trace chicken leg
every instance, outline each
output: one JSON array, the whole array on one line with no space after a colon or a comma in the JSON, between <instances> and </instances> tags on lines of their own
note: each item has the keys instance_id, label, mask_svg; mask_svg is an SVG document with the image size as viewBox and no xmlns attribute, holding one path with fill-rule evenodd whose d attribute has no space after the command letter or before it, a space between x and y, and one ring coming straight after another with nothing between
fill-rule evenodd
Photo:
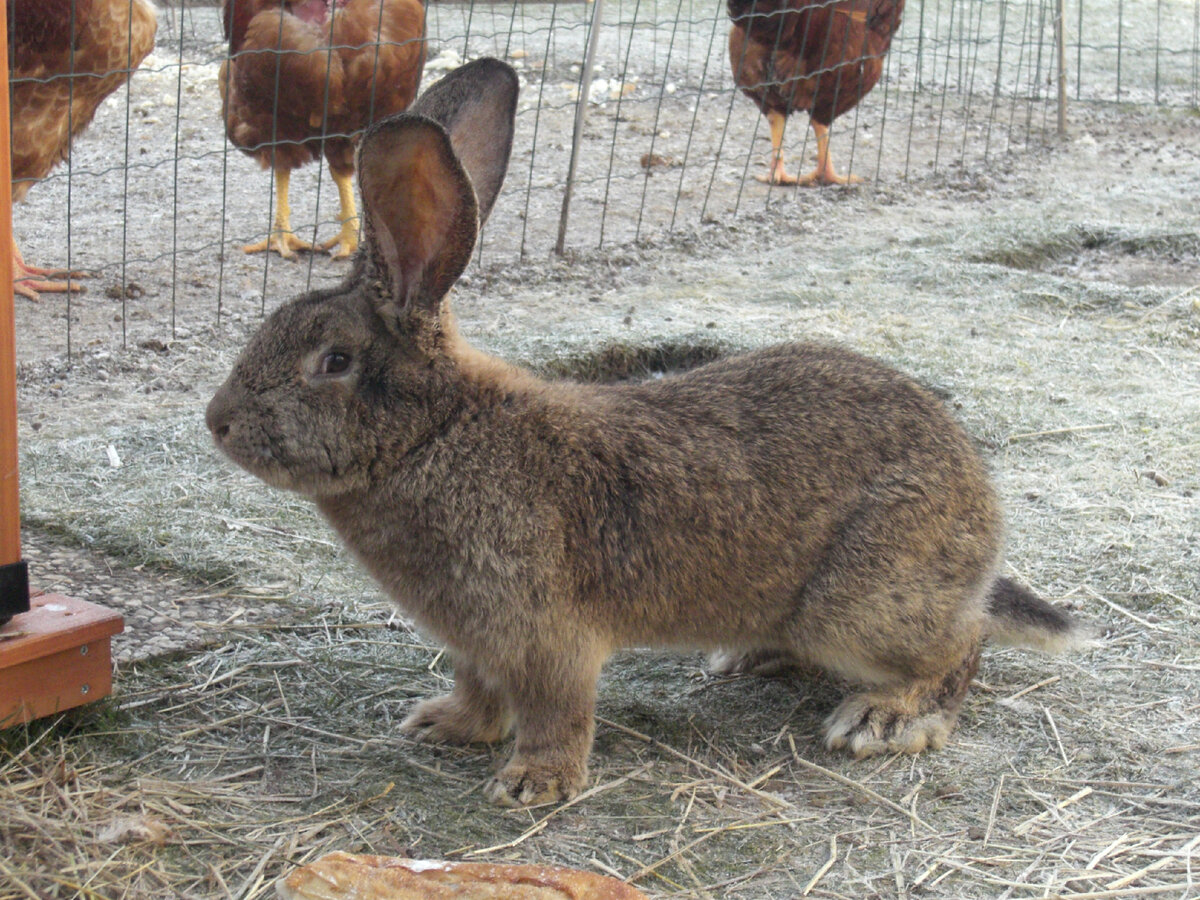
<instances>
[{"instance_id":1,"label":"chicken leg","mask_svg":"<svg viewBox=\"0 0 1200 900\"><path fill-rule=\"evenodd\" d=\"M330 251L337 247L331 254L334 259L346 258L354 254L358 246L358 232L359 224L353 189L353 171L341 175L331 167L330 173L338 188L340 206L339 219L342 228L336 237L319 245L321 250Z\"/></svg>"},{"instance_id":2,"label":"chicken leg","mask_svg":"<svg viewBox=\"0 0 1200 900\"><path fill-rule=\"evenodd\" d=\"M295 257L295 251L312 251L315 245L297 237L293 232L290 225L290 209L289 200L290 170L278 167L274 170L275 180L276 204L273 227L268 237L261 241L242 247L246 254L275 250L282 258L289 259Z\"/></svg>"},{"instance_id":3,"label":"chicken leg","mask_svg":"<svg viewBox=\"0 0 1200 900\"><path fill-rule=\"evenodd\" d=\"M806 185L817 184L852 184L864 182L860 176L852 175L840 176L836 172L829 149L829 127L812 120L810 123L817 142L817 166L812 172L800 179L799 183Z\"/></svg>"},{"instance_id":4,"label":"chicken leg","mask_svg":"<svg viewBox=\"0 0 1200 900\"><path fill-rule=\"evenodd\" d=\"M60 269L48 269L29 265L25 263L14 238L12 244L13 292L36 302L40 300L40 293L82 292L85 287L70 278L85 277L85 273ZM64 281L50 281L38 276L68 279Z\"/></svg>"},{"instance_id":5,"label":"chicken leg","mask_svg":"<svg viewBox=\"0 0 1200 900\"><path fill-rule=\"evenodd\" d=\"M798 183L797 177L787 173L784 166L782 146L783 137L786 124L786 114L772 111L766 114L770 129L770 137L772 147L768 173L764 175L755 175L756 180L764 183L778 185L793 185Z\"/></svg>"},{"instance_id":6,"label":"chicken leg","mask_svg":"<svg viewBox=\"0 0 1200 900\"><path fill-rule=\"evenodd\" d=\"M332 258L347 258L356 251L358 244L358 219L353 189L353 172L341 175L331 169L331 174L338 188L340 207L339 220L342 226L339 234L330 240L315 245L296 236L290 227L290 206L289 201L290 171L279 167L275 170L276 194L276 208L273 227L269 236L261 241L242 247L246 254L274 250L284 258L293 258L296 251L310 252L316 250L329 251L338 246Z\"/></svg>"},{"instance_id":7,"label":"chicken leg","mask_svg":"<svg viewBox=\"0 0 1200 900\"><path fill-rule=\"evenodd\" d=\"M846 184L861 183L864 179L855 175L840 176L836 172L829 149L828 126L810 121L817 142L817 165L815 169L802 177L788 174L784 167L782 145L786 115L779 112L768 112L767 117L770 126L772 149L768 175L758 175L755 179L769 184L810 186L820 184Z\"/></svg>"}]
</instances>

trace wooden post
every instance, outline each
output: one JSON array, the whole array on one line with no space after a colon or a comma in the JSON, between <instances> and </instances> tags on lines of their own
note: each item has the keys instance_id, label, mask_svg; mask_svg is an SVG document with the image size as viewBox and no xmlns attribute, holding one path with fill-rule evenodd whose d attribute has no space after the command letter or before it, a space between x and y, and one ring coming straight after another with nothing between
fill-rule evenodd
<instances>
[{"instance_id":1,"label":"wooden post","mask_svg":"<svg viewBox=\"0 0 1200 900\"><path fill-rule=\"evenodd\" d=\"M6 2L6 14L0 18L0 107L0 629L4 632L0 639L0 729L107 697L112 687L111 637L124 629L122 616L102 607L59 595L39 593L31 603L26 563L21 559L17 429L15 323L12 256L13 251L8 67L7 60L7 11L12 5Z\"/></svg>"},{"instance_id":2,"label":"wooden post","mask_svg":"<svg viewBox=\"0 0 1200 900\"><path fill-rule=\"evenodd\" d=\"M600 32L603 0L594 0L590 27L589 29L575 119L571 153L565 188L555 252L561 256L565 248L565 239L569 216L569 210L588 103L589 93L595 65L595 55Z\"/></svg>"},{"instance_id":3,"label":"wooden post","mask_svg":"<svg viewBox=\"0 0 1200 900\"><path fill-rule=\"evenodd\" d=\"M0 20L0 100L0 625L14 614L29 610L28 572L21 558L17 436L16 370L12 250L14 246L12 233L11 164L7 44L7 13L12 4L6 4L5 14Z\"/></svg>"}]
</instances>

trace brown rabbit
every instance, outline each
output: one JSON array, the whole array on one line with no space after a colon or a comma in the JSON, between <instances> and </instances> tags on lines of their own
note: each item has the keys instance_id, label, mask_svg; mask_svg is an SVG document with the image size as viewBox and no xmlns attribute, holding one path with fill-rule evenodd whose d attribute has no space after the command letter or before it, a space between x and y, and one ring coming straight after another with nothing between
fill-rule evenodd
<instances>
[{"instance_id":1,"label":"brown rabbit","mask_svg":"<svg viewBox=\"0 0 1200 900\"><path fill-rule=\"evenodd\" d=\"M456 329L446 296L469 260L479 227L499 191L511 147L518 79L506 64L485 58L459 68L425 93L410 112L381 122L365 135L358 159L368 241L350 277L342 286L301 296L277 309L260 328L207 408L207 423L222 451L267 483L310 496L357 557L403 609L450 648L457 680L451 694L419 703L401 727L440 742L495 742L515 730L515 753L487 788L494 801L514 806L572 797L585 785L597 676L616 648L655 645L726 650L760 662L779 656L819 667L867 688L846 698L827 721L825 743L858 756L943 746L977 665L982 638L997 637L1048 648L1066 643L1078 630L1065 615L996 573L1002 538L1001 514L982 462L963 431L930 392L879 362L828 345L782 345L644 384L597 386L545 381L469 347Z\"/></svg>"}]
</instances>

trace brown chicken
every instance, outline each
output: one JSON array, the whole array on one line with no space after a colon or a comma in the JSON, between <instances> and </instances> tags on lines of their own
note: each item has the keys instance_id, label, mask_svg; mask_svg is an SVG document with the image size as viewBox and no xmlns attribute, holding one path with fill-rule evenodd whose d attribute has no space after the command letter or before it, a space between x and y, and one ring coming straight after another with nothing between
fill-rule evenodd
<instances>
[{"instance_id":1,"label":"brown chicken","mask_svg":"<svg viewBox=\"0 0 1200 900\"><path fill-rule=\"evenodd\" d=\"M224 26L231 57L220 67L219 80L227 135L233 144L275 172L276 204L273 228L267 239L243 248L247 253L273 250L291 258L296 250L333 250L335 258L349 256L358 246L358 221L353 192L354 147L358 137L369 123L407 108L416 95L425 60L424 6L417 0L223 0ZM291 231L288 193L291 170L324 155L339 191L341 231L335 238L316 246L299 238Z\"/></svg>"},{"instance_id":2,"label":"brown chicken","mask_svg":"<svg viewBox=\"0 0 1200 900\"><path fill-rule=\"evenodd\" d=\"M126 82L154 46L156 15L154 6L146 0L11 0L7 3L11 94L11 137L12 193L14 202L22 200L34 183L46 177L59 162L69 158L72 140L89 125L102 101ZM25 263L13 239L14 292L35 300L40 292L59 292L81 289L76 281L44 279L68 277L74 273L31 266Z\"/></svg>"},{"instance_id":3,"label":"brown chicken","mask_svg":"<svg viewBox=\"0 0 1200 900\"><path fill-rule=\"evenodd\" d=\"M857 105L881 78L883 58L901 21L905 0L728 0L728 12L733 23L729 38L730 58L735 82L767 118L771 133L772 151L769 172L758 180L776 184L843 184L862 179L837 175L829 150L828 130L834 119ZM783 163L782 140L787 116L797 110L808 110L817 145L817 167L800 178L786 173Z\"/></svg>"}]
</instances>

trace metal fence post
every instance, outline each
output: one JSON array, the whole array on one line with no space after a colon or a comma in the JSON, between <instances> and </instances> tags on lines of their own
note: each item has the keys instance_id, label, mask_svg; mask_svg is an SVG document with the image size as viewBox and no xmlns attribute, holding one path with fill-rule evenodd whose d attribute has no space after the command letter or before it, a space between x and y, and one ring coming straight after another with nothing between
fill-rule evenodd
<instances>
[{"instance_id":1,"label":"metal fence post","mask_svg":"<svg viewBox=\"0 0 1200 900\"><path fill-rule=\"evenodd\" d=\"M563 255L570 205L585 120L591 83L595 64L595 55L600 32L603 4L603 0L594 0L577 105L569 166L566 181L555 250L556 255Z\"/></svg>"},{"instance_id":2,"label":"metal fence post","mask_svg":"<svg viewBox=\"0 0 1200 900\"><path fill-rule=\"evenodd\" d=\"M1056 34L1058 77L1057 120L1057 133L1060 138L1066 137L1066 120L1067 90L1065 33L1065 0L1057 0L1056 21Z\"/></svg>"}]
</instances>

